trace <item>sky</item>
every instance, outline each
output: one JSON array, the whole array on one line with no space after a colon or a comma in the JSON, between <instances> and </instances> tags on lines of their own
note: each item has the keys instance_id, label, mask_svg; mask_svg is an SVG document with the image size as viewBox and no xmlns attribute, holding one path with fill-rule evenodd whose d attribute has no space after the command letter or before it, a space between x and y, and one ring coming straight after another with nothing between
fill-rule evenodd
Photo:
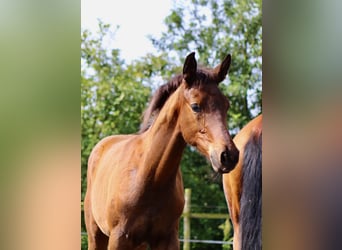
<instances>
[{"instance_id":1,"label":"sky","mask_svg":"<svg viewBox=\"0 0 342 250\"><path fill-rule=\"evenodd\" d=\"M82 29L88 29L94 32L97 30L98 19L101 19L104 23L108 23L115 27L119 25L120 27L110 45L121 50L121 56L127 63L142 56L149 52L156 52L147 36L148 35L158 36L167 29L163 23L164 18L168 15L172 5L172 0L125 0L121 1L115 0L81 0L81 23Z\"/></svg>"}]
</instances>

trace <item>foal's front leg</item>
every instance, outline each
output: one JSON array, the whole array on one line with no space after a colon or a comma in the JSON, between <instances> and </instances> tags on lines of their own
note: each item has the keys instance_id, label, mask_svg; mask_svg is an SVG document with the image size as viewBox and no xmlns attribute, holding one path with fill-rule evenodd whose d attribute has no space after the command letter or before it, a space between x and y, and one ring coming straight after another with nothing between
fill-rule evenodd
<instances>
[{"instance_id":1,"label":"foal's front leg","mask_svg":"<svg viewBox=\"0 0 342 250\"><path fill-rule=\"evenodd\" d=\"M108 246L108 250L125 250L132 249L127 239L125 239L124 235L121 234L119 230L114 228L111 232L109 238Z\"/></svg>"},{"instance_id":2,"label":"foal's front leg","mask_svg":"<svg viewBox=\"0 0 342 250\"><path fill-rule=\"evenodd\" d=\"M129 237L129 236L123 233L118 229L113 229L111 232L109 237L108 250L145 250L147 249L147 245L146 243L138 244L140 245L135 245Z\"/></svg>"},{"instance_id":3,"label":"foal's front leg","mask_svg":"<svg viewBox=\"0 0 342 250\"><path fill-rule=\"evenodd\" d=\"M108 241L108 237L104 234L98 226L93 216L91 205L90 193L89 189L86 194L84 202L84 206L85 222L87 231L88 239L88 250L106 250L107 248Z\"/></svg>"}]
</instances>

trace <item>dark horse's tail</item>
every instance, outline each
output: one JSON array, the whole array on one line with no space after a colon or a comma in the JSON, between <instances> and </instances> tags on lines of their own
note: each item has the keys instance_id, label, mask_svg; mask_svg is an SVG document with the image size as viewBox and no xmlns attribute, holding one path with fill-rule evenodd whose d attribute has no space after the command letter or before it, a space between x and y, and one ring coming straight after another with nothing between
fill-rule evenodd
<instances>
[{"instance_id":1,"label":"dark horse's tail","mask_svg":"<svg viewBox=\"0 0 342 250\"><path fill-rule=\"evenodd\" d=\"M247 143L245 147L244 158L244 164L242 172L243 183L240 204L240 218L241 240L241 250L261 250L262 245L261 238L262 196L262 133L253 135Z\"/></svg>"}]
</instances>

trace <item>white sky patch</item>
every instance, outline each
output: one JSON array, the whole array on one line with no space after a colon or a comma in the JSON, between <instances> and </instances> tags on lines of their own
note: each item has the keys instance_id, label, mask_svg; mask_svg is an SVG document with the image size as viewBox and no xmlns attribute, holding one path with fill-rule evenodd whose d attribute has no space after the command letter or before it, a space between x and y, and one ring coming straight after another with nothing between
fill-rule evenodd
<instances>
[{"instance_id":1,"label":"white sky patch","mask_svg":"<svg viewBox=\"0 0 342 250\"><path fill-rule=\"evenodd\" d=\"M165 18L170 12L172 5L172 0L126 0L122 1L112 0L81 0L81 23L82 29L88 29L93 32L98 31L98 19L102 20L105 24L111 24L112 27L120 26L119 30L116 33L115 38L109 46L112 48L120 49L122 58L127 62L137 59L149 53L155 53L156 51L151 42L147 37L148 35L159 36L166 28L163 22Z\"/></svg>"}]
</instances>

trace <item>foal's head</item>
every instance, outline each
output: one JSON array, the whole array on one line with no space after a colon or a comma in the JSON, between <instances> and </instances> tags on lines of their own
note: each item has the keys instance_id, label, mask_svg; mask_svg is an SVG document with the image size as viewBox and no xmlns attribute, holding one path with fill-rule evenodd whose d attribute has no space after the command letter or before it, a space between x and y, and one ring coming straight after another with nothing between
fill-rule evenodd
<instances>
[{"instance_id":1,"label":"foal's head","mask_svg":"<svg viewBox=\"0 0 342 250\"><path fill-rule=\"evenodd\" d=\"M177 91L177 98L172 99L177 102L178 118L178 125L185 141L189 144L194 146L210 160L215 171L222 173L226 173L232 170L238 161L239 156L239 152L231 138L227 126L227 113L229 106L229 100L219 91L218 84L225 78L229 68L231 60L230 54L225 58L222 63L213 69L197 68L197 63L195 57L195 53L190 53L186 59L183 68L183 74L175 77L166 84L162 85L156 92L153 97L148 108L145 113L143 123L140 132L146 131L156 119L167 101L172 94ZM163 110L166 113L171 110Z\"/></svg>"},{"instance_id":2,"label":"foal's head","mask_svg":"<svg viewBox=\"0 0 342 250\"><path fill-rule=\"evenodd\" d=\"M227 112L229 108L229 102L219 89L218 85L225 78L229 68L232 56L228 55L223 62L213 69L207 69L197 68L197 63L195 57L195 53L190 53L186 59L183 68L183 75L182 84L184 88L179 117L179 123L183 137L187 143L194 146L211 161L212 166L215 171L222 173L226 173L232 170L238 161L239 153L228 131L227 124Z\"/></svg>"}]
</instances>

